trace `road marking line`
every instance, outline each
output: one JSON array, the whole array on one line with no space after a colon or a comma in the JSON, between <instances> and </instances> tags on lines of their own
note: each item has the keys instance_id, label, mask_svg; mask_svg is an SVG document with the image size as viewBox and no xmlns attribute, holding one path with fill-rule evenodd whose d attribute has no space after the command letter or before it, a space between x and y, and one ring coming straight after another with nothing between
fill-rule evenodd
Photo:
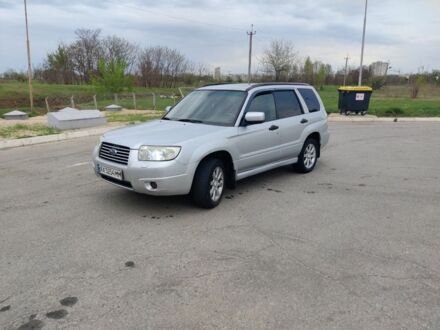
<instances>
[{"instance_id":1,"label":"road marking line","mask_svg":"<svg viewBox=\"0 0 440 330\"><path fill-rule=\"evenodd\" d=\"M92 163L90 162L81 162L79 163L78 163L67 166L67 168L70 168L79 166L88 165Z\"/></svg>"}]
</instances>

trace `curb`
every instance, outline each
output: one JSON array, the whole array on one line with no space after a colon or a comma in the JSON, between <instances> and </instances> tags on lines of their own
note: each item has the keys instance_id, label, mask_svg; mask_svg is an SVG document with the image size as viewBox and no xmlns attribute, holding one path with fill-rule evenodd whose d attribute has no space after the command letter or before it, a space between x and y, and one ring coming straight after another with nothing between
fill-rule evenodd
<instances>
[{"instance_id":1,"label":"curb","mask_svg":"<svg viewBox=\"0 0 440 330\"><path fill-rule=\"evenodd\" d=\"M16 139L0 141L0 150L5 149L26 146L45 143L52 142L67 140L84 137L100 135L110 130L121 127L126 125L118 125L120 126L104 127L86 130L82 130L70 131L58 134L49 135L32 137L28 138Z\"/></svg>"},{"instance_id":2,"label":"curb","mask_svg":"<svg viewBox=\"0 0 440 330\"><path fill-rule=\"evenodd\" d=\"M328 116L327 118L329 122L440 122L440 117L404 117L400 118L388 117L365 117L333 116Z\"/></svg>"}]
</instances>

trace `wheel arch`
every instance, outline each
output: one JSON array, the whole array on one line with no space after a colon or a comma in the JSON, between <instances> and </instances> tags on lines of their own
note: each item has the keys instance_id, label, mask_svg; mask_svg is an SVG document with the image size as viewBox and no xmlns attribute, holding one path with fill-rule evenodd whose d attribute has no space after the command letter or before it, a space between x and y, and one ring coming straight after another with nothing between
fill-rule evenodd
<instances>
[{"instance_id":1,"label":"wheel arch","mask_svg":"<svg viewBox=\"0 0 440 330\"><path fill-rule=\"evenodd\" d=\"M221 160L225 166L226 184L227 187L233 189L236 185L236 172L233 160L231 153L225 150L216 150L218 151L213 151L203 156L198 163L193 180L194 181L198 170L202 163L208 159L215 158Z\"/></svg>"},{"instance_id":2,"label":"wheel arch","mask_svg":"<svg viewBox=\"0 0 440 330\"><path fill-rule=\"evenodd\" d=\"M321 136L319 132L316 131L311 133L307 136L306 140L309 139L313 139L318 142L318 146L317 155L318 159L320 157L321 141Z\"/></svg>"}]
</instances>

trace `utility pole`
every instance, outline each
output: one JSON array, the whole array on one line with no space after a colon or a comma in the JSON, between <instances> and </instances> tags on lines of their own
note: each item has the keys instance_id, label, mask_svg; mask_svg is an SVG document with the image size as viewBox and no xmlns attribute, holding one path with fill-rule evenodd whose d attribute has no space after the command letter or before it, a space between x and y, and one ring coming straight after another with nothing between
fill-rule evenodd
<instances>
[{"instance_id":1,"label":"utility pole","mask_svg":"<svg viewBox=\"0 0 440 330\"><path fill-rule=\"evenodd\" d=\"M28 27L27 8L27 4L26 0L24 0L25 17L26 33L26 43L27 49L28 69L28 79L29 89L30 109L32 113L33 111L33 99L32 78L32 73L31 56L30 49L29 34Z\"/></svg>"},{"instance_id":2,"label":"utility pole","mask_svg":"<svg viewBox=\"0 0 440 330\"><path fill-rule=\"evenodd\" d=\"M365 0L365 11L364 15L363 34L362 39L361 56L359 74L359 78L358 85L361 86L362 84L362 80L363 62L364 50L365 40L366 24L367 18L367 14L368 0Z\"/></svg>"},{"instance_id":3,"label":"utility pole","mask_svg":"<svg viewBox=\"0 0 440 330\"><path fill-rule=\"evenodd\" d=\"M347 56L345 58L345 66L344 77L343 86L346 86L346 80L348 72L348 63L349 57L347 53Z\"/></svg>"},{"instance_id":4,"label":"utility pole","mask_svg":"<svg viewBox=\"0 0 440 330\"><path fill-rule=\"evenodd\" d=\"M249 31L248 30L247 35L249 35L249 52L248 69L248 83L252 82L251 81L251 67L252 49L252 43L253 35L257 34L255 33L257 32L253 30L253 23L251 26L251 31Z\"/></svg>"}]
</instances>

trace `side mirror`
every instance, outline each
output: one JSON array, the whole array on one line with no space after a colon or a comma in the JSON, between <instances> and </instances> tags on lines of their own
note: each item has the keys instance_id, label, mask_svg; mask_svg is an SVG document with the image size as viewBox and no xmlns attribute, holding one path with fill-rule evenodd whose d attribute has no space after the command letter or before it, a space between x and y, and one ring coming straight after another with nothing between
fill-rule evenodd
<instances>
[{"instance_id":1,"label":"side mirror","mask_svg":"<svg viewBox=\"0 0 440 330\"><path fill-rule=\"evenodd\" d=\"M245 115L245 121L248 123L252 124L261 123L265 121L265 113L263 112L247 112Z\"/></svg>"},{"instance_id":2,"label":"side mirror","mask_svg":"<svg viewBox=\"0 0 440 330\"><path fill-rule=\"evenodd\" d=\"M165 113L167 113L174 107L170 106L167 106L165 109Z\"/></svg>"}]
</instances>

